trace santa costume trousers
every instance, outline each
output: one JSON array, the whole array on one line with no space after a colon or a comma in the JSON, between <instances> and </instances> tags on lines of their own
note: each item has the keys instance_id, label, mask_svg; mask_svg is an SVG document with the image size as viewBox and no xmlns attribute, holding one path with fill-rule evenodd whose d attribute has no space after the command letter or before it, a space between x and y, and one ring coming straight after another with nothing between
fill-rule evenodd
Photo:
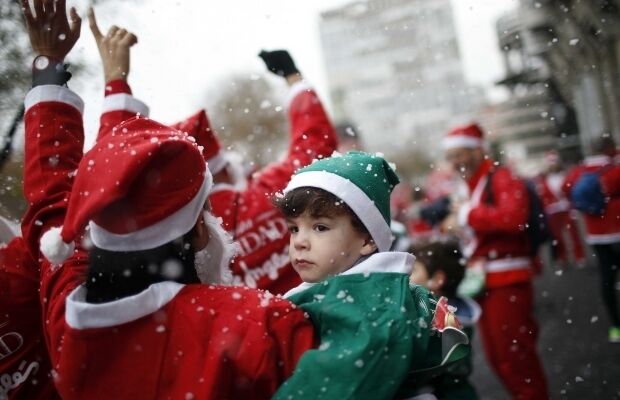
<instances>
[{"instance_id":1,"label":"santa costume trousers","mask_svg":"<svg viewBox=\"0 0 620 400\"><path fill-rule=\"evenodd\" d=\"M570 261L570 255L572 252L573 262L582 263L585 259L585 254L580 231L576 220L572 218L569 211L561 211L548 216L549 227L551 231L553 238L556 242L554 245L554 252L560 261L565 262ZM565 231L571 242L566 242Z\"/></svg>"},{"instance_id":2,"label":"santa costume trousers","mask_svg":"<svg viewBox=\"0 0 620 400\"><path fill-rule=\"evenodd\" d=\"M548 399L547 385L543 367L538 355L536 347L538 328L537 324L532 315L533 299L533 290L531 282L526 282L500 287L487 289L478 301L483 309L479 325L483 345L486 356L493 369L514 399Z\"/></svg>"},{"instance_id":3,"label":"santa costume trousers","mask_svg":"<svg viewBox=\"0 0 620 400\"><path fill-rule=\"evenodd\" d=\"M618 272L620 268L620 243L611 243L613 244L592 245L596 255L599 266L601 276L602 296L610 318L611 324L616 327L620 327L620 314L618 310L618 303L615 285Z\"/></svg>"}]
</instances>

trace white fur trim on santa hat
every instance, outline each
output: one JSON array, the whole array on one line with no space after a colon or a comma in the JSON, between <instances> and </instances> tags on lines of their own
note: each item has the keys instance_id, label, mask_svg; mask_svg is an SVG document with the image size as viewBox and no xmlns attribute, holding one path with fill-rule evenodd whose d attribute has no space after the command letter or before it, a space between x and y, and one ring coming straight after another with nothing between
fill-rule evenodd
<instances>
[{"instance_id":1,"label":"white fur trim on santa hat","mask_svg":"<svg viewBox=\"0 0 620 400\"><path fill-rule=\"evenodd\" d=\"M212 157L207 160L207 163L209 170L212 174L216 174L222 170L227 164L227 160L224 156L222 152L223 151L220 151Z\"/></svg>"},{"instance_id":2,"label":"white fur trim on santa hat","mask_svg":"<svg viewBox=\"0 0 620 400\"><path fill-rule=\"evenodd\" d=\"M103 104L103 113L115 111L126 111L138 114L147 118L149 114L149 109L147 105L131 95L124 93L117 93L105 97Z\"/></svg>"},{"instance_id":3,"label":"white fur trim on santa hat","mask_svg":"<svg viewBox=\"0 0 620 400\"><path fill-rule=\"evenodd\" d=\"M325 190L333 194L344 201L358 217L367 229L378 248L380 252L389 251L393 240L392 232L390 227L386 222L381 213L372 200L357 186L351 181L339 175L325 171L309 171L295 174L283 192L287 193L299 187L313 187Z\"/></svg>"},{"instance_id":4,"label":"white fur trim on santa hat","mask_svg":"<svg viewBox=\"0 0 620 400\"><path fill-rule=\"evenodd\" d=\"M35 87L29 91L24 100L25 110L27 111L32 107L41 102L57 102L66 104L75 107L82 115L84 108L84 102L78 95L66 87L54 85L41 85Z\"/></svg>"},{"instance_id":5,"label":"white fur trim on santa hat","mask_svg":"<svg viewBox=\"0 0 620 400\"><path fill-rule=\"evenodd\" d=\"M198 217L203 210L204 204L210 192L212 185L212 175L205 167L205 177L202 186L194 198L179 210L160 221L143 229L124 234L115 234L98 225L93 221L89 222L92 242L96 247L111 251L138 251L152 249L162 245L180 237L190 231L198 219Z\"/></svg>"},{"instance_id":6,"label":"white fur trim on santa hat","mask_svg":"<svg viewBox=\"0 0 620 400\"><path fill-rule=\"evenodd\" d=\"M483 147L483 142L481 139L469 136L460 135L458 136L449 136L444 138L442 142L442 146L444 150L447 150L457 148L476 148Z\"/></svg>"},{"instance_id":7,"label":"white fur trim on santa hat","mask_svg":"<svg viewBox=\"0 0 620 400\"><path fill-rule=\"evenodd\" d=\"M61 235L61 227L54 227L47 231L40 239L40 250L47 260L54 265L60 265L73 254L75 247L74 242L68 243L64 242Z\"/></svg>"}]
</instances>

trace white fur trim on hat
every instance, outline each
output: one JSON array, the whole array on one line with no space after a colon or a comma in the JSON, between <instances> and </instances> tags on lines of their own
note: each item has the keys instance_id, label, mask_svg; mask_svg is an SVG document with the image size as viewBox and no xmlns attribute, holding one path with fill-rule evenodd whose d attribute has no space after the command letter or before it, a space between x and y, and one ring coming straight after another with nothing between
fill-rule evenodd
<instances>
[{"instance_id":1,"label":"white fur trim on hat","mask_svg":"<svg viewBox=\"0 0 620 400\"><path fill-rule=\"evenodd\" d=\"M207 164L210 172L213 174L215 174L219 172L227 165L228 161L223 154L222 151L220 151L212 157L207 160Z\"/></svg>"},{"instance_id":2,"label":"white fur trim on hat","mask_svg":"<svg viewBox=\"0 0 620 400\"><path fill-rule=\"evenodd\" d=\"M459 135L461 136L449 136L444 138L442 142L442 147L446 150L457 148L476 148L483 147L484 143L481 139L469 136Z\"/></svg>"},{"instance_id":3,"label":"white fur trim on hat","mask_svg":"<svg viewBox=\"0 0 620 400\"><path fill-rule=\"evenodd\" d=\"M143 229L124 234L115 234L98 225L93 221L89 222L92 242L96 247L111 251L138 251L152 249L162 245L180 237L191 230L203 209L206 200L212 186L212 175L205 167L205 177L202 185L200 189L193 199L179 210L160 221Z\"/></svg>"},{"instance_id":4,"label":"white fur trim on hat","mask_svg":"<svg viewBox=\"0 0 620 400\"><path fill-rule=\"evenodd\" d=\"M284 193L288 193L294 189L302 187L313 187L325 190L333 194L344 201L358 217L367 229L378 248L380 252L389 251L393 238L390 227L379 210L371 199L357 186L351 181L339 175L325 171L309 171L299 173L293 176L290 182L284 190Z\"/></svg>"},{"instance_id":5,"label":"white fur trim on hat","mask_svg":"<svg viewBox=\"0 0 620 400\"><path fill-rule=\"evenodd\" d=\"M40 250L47 260L54 265L60 265L73 254L75 247L74 242L68 243L64 242L61 235L61 227L54 227L45 232L40 240Z\"/></svg>"}]
</instances>

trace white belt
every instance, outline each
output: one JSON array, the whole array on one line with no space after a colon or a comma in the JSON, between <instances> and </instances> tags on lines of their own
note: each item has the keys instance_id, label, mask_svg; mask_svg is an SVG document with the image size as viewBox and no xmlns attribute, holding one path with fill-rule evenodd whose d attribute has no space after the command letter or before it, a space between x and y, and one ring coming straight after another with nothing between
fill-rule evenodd
<instances>
[{"instance_id":1,"label":"white belt","mask_svg":"<svg viewBox=\"0 0 620 400\"><path fill-rule=\"evenodd\" d=\"M554 213L566 211L570 209L570 204L567 200L563 199L556 202L550 204L545 208L545 212L548 214L554 214Z\"/></svg>"},{"instance_id":2,"label":"white belt","mask_svg":"<svg viewBox=\"0 0 620 400\"><path fill-rule=\"evenodd\" d=\"M517 258L511 258L501 259L485 262L485 270L488 272L501 272L513 270L525 269L529 269L531 265L531 259L527 257L521 257Z\"/></svg>"}]
</instances>

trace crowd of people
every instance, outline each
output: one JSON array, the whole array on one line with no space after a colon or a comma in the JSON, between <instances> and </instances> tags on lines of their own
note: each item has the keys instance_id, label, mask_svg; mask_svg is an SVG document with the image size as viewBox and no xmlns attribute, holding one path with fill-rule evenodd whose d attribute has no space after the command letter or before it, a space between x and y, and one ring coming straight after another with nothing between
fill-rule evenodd
<instances>
[{"instance_id":1,"label":"crowd of people","mask_svg":"<svg viewBox=\"0 0 620 400\"><path fill-rule=\"evenodd\" d=\"M533 280L540 267L538 251L547 234L553 236L558 261L587 262L572 210L579 210L585 220L588 243L593 246L601 272L603 297L611 318L610 341L620 342L620 327L614 286L620 258L620 167L613 142L607 135L595 144L597 154L563 176L557 155L549 154L550 169L529 182L490 158L484 133L477 123L455 127L441 141L451 172L427 189L447 188L411 203L391 194L402 178L383 156L358 150L339 153L339 136L318 98L286 50L260 51L266 69L288 83L289 148L285 156L248 176L224 149L204 109L171 126L150 119L148 105L134 96L129 83L131 48L139 42L135 34L114 25L102 34L92 8L87 12L90 29L99 50L105 83L104 103L95 145L84 153L83 101L68 85L71 75L63 61L81 35L81 20L74 7L67 12L63 0L21 0L33 53L33 85L25 100L24 193L29 207L18 228L2 218L0 227L0 399L315 399L480 399L469 377L473 368L469 340L477 327L489 362L511 396L518 399L548 399L546 377L537 349L537 324L533 317Z\"/></svg>"}]
</instances>

